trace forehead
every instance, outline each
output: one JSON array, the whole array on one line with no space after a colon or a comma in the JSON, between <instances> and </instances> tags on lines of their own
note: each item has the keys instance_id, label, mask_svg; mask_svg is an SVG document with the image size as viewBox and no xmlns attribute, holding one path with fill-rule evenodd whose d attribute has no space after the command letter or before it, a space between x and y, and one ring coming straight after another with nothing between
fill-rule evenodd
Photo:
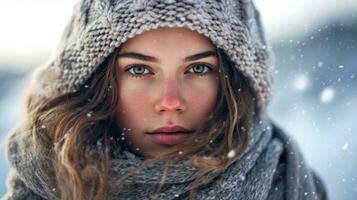
<instances>
[{"instance_id":1,"label":"forehead","mask_svg":"<svg viewBox=\"0 0 357 200\"><path fill-rule=\"evenodd\" d=\"M185 28L169 28L165 27L147 31L130 39L121 45L121 51L130 51L139 50L144 53L145 52L160 52L175 51L175 53L193 53L204 50L212 50L216 49L210 39L199 33L195 31Z\"/></svg>"}]
</instances>

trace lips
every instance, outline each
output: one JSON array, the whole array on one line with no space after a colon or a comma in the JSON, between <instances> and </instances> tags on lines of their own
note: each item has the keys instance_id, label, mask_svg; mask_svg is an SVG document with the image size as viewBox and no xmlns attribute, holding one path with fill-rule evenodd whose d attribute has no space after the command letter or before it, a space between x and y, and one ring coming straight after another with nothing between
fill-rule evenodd
<instances>
[{"instance_id":1,"label":"lips","mask_svg":"<svg viewBox=\"0 0 357 200\"><path fill-rule=\"evenodd\" d=\"M173 126L167 126L161 127L152 131L148 132L149 135L152 140L156 143L164 145L170 145L178 143L184 140L188 137L189 133L191 133L194 131L181 126L175 125Z\"/></svg>"},{"instance_id":2,"label":"lips","mask_svg":"<svg viewBox=\"0 0 357 200\"><path fill-rule=\"evenodd\" d=\"M176 133L189 133L194 131L187 128L177 125L173 125L175 126L164 126L149 132L147 133L150 134L154 134L161 133L165 134Z\"/></svg>"}]
</instances>

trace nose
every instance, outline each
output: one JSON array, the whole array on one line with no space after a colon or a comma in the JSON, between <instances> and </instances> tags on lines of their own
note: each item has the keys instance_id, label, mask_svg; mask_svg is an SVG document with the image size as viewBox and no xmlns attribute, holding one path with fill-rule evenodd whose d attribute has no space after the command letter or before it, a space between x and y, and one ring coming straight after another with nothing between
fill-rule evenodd
<instances>
[{"instance_id":1,"label":"nose","mask_svg":"<svg viewBox=\"0 0 357 200\"><path fill-rule=\"evenodd\" d=\"M187 109L184 101L180 93L180 90L176 81L172 80L166 80L163 85L162 90L159 101L156 103L155 107L155 111L158 113L172 112L176 112L180 113Z\"/></svg>"}]
</instances>

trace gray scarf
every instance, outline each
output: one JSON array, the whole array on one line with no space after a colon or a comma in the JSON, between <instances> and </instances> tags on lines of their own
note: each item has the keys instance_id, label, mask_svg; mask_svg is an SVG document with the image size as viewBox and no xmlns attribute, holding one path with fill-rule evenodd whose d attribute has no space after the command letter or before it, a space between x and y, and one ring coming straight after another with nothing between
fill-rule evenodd
<instances>
[{"instance_id":1,"label":"gray scarf","mask_svg":"<svg viewBox=\"0 0 357 200\"><path fill-rule=\"evenodd\" d=\"M240 158L229 166L221 176L198 190L196 199L219 199L223 200L242 199L248 200L267 199L287 199L291 200L310 199L327 199L323 185L313 171L307 168L294 142L270 122L266 120L256 120L251 131L251 136L248 146ZM110 170L110 182L109 199L161 199L165 200L174 199L188 199L189 183L193 181L197 168L190 164L187 159L183 158L177 162L170 164L163 187L156 193L163 174L166 162L162 161L148 166L124 180L124 185L119 187L118 179L124 174L139 166L145 160L141 157L136 155L129 151L113 153ZM2 199L57 199L52 177L51 167L42 160L41 156L45 156L47 152L34 152L31 143L29 132L15 132L12 136L12 141L8 147L8 159L14 169L8 177L8 192Z\"/></svg>"}]
</instances>

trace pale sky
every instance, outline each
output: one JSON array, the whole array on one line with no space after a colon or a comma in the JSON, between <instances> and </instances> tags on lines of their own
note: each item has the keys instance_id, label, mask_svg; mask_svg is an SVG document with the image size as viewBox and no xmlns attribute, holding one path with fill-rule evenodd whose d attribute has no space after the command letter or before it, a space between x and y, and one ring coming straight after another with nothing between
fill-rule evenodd
<instances>
[{"instance_id":1,"label":"pale sky","mask_svg":"<svg viewBox=\"0 0 357 200\"><path fill-rule=\"evenodd\" d=\"M2 0L0 3L0 69L11 65L15 65L27 68L45 61L55 49L65 25L69 19L75 0L24 0ZM357 10L357 0L316 0L312 1L308 0L270 0L255 0L257 6L261 13L267 36L269 41L291 37L295 34L303 34L308 29L313 28L315 24L322 23L336 17L342 13L351 13Z\"/></svg>"}]
</instances>

